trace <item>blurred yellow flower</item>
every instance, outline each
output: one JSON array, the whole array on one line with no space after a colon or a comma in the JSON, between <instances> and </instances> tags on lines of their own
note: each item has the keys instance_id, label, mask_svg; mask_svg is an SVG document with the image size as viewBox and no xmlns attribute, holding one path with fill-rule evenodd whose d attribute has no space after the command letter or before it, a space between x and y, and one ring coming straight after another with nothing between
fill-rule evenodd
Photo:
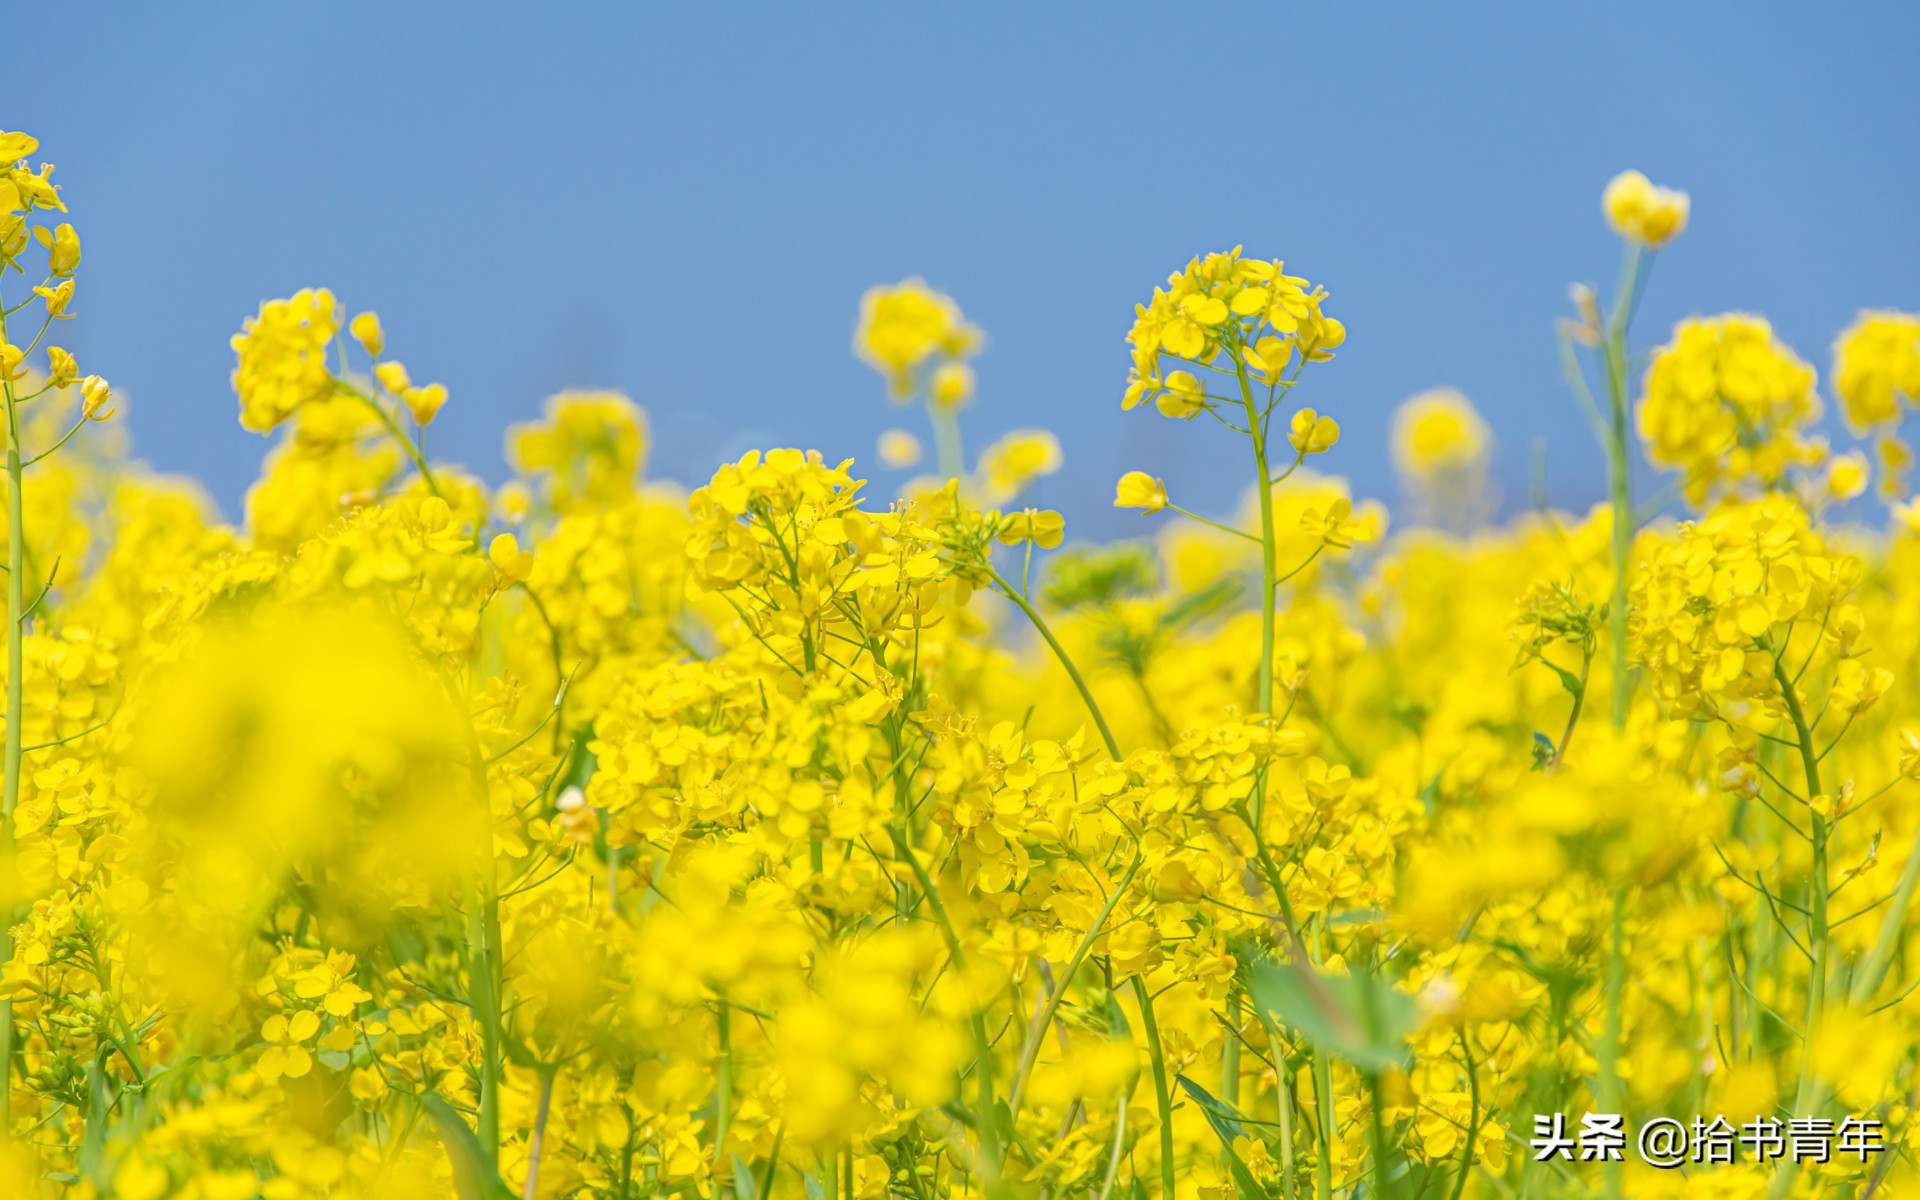
<instances>
[{"instance_id":1,"label":"blurred yellow flower","mask_svg":"<svg viewBox=\"0 0 1920 1200\"><path fill-rule=\"evenodd\" d=\"M1491 436L1487 425L1464 394L1452 389L1435 389L1417 394L1399 406L1393 421L1393 455L1398 468L1409 477L1426 478L1442 472L1461 470L1479 461L1486 452Z\"/></svg>"},{"instance_id":2,"label":"blurred yellow flower","mask_svg":"<svg viewBox=\"0 0 1920 1200\"><path fill-rule=\"evenodd\" d=\"M1684 231L1690 214L1690 200L1687 193L1654 185L1638 170L1627 170L1614 177L1605 188L1602 199L1603 209L1611 226L1622 237L1656 251Z\"/></svg>"},{"instance_id":3,"label":"blurred yellow flower","mask_svg":"<svg viewBox=\"0 0 1920 1200\"><path fill-rule=\"evenodd\" d=\"M909 469L918 464L923 454L922 446L918 438L908 431L896 428L883 431L878 440L877 452L882 462L891 469Z\"/></svg>"}]
</instances>

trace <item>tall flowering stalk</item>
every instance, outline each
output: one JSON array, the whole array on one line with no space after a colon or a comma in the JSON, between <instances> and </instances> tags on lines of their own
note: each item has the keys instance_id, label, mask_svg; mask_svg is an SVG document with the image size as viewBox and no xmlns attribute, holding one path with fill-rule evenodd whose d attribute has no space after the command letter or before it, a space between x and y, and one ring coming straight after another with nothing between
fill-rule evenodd
<instances>
[{"instance_id":1,"label":"tall flowering stalk","mask_svg":"<svg viewBox=\"0 0 1920 1200\"><path fill-rule=\"evenodd\" d=\"M81 258L79 238L71 223L35 223L35 213L67 212L58 188L50 182L51 163L30 171L25 160L38 149L38 140L26 134L0 131L0 279L9 271L43 280L12 305L0 291L0 388L5 404L7 534L7 677L3 779L0 808L0 888L6 891L0 913L0 965L12 961L16 909L14 815L20 800L24 723L24 640L29 617L28 572L45 568L45 579L34 581L36 607L52 588L58 564L34 563L27 553L25 485L27 468L59 450L85 426L112 416L110 389L97 374L80 378L75 356L46 340L56 321L73 318L74 275ZM55 404L51 397L70 398L77 390L79 401L70 426L51 445L32 455L23 440L30 403ZM0 1144L12 1138L11 1100L15 1034L11 996L0 998ZM14 343L11 328L34 327L32 310L42 309L34 334L24 345ZM24 256L36 246L45 252L44 271L27 269ZM44 344L45 372L35 369L34 357Z\"/></svg>"},{"instance_id":2,"label":"tall flowering stalk","mask_svg":"<svg viewBox=\"0 0 1920 1200\"><path fill-rule=\"evenodd\" d=\"M1570 378L1594 422L1607 459L1611 518L1612 591L1608 608L1612 726L1617 733L1627 726L1632 689L1628 640L1631 552L1640 521L1633 501L1632 474L1635 445L1630 428L1628 335L1652 262L1651 253L1684 230L1690 207L1687 195L1652 185L1643 174L1629 170L1611 182L1603 195L1603 209L1626 245L1621 281L1603 328L1590 290L1575 289L1578 320L1561 325L1561 348ZM1611 897L1604 976L1605 1018L1598 1049L1599 1077L1595 1098L1605 1112L1622 1114L1624 1099L1619 1069L1626 962L1627 884L1620 882ZM1599 344L1607 399L1605 416L1596 411L1574 343ZM1610 1163L1605 1177L1608 1196L1620 1196L1623 1171ZM1554 754L1557 762L1565 750L1565 738ZM1583 694L1575 694L1576 717Z\"/></svg>"}]
</instances>

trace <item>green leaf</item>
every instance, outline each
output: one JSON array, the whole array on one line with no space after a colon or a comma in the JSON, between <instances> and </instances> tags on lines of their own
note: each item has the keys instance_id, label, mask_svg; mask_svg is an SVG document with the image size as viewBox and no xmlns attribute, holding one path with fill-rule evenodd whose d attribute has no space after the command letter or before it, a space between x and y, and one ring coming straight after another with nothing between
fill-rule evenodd
<instances>
[{"instance_id":1,"label":"green leaf","mask_svg":"<svg viewBox=\"0 0 1920 1200\"><path fill-rule=\"evenodd\" d=\"M760 1191L749 1166L737 1152L732 1154L734 1200L760 1200Z\"/></svg>"},{"instance_id":2,"label":"green leaf","mask_svg":"<svg viewBox=\"0 0 1920 1200\"><path fill-rule=\"evenodd\" d=\"M1577 700L1582 697L1586 686L1579 676L1543 658L1539 659L1558 675L1565 690Z\"/></svg>"},{"instance_id":3,"label":"green leaf","mask_svg":"<svg viewBox=\"0 0 1920 1200\"><path fill-rule=\"evenodd\" d=\"M1230 1146L1235 1139L1247 1135L1241 1122L1240 1114L1210 1093L1203 1087L1182 1074L1176 1074L1175 1078L1178 1084L1200 1105L1217 1135Z\"/></svg>"},{"instance_id":4,"label":"green leaf","mask_svg":"<svg viewBox=\"0 0 1920 1200\"><path fill-rule=\"evenodd\" d=\"M533 1050L524 1042L508 1031L502 1030L502 1044L508 1061L514 1065L526 1070L538 1071L542 1066Z\"/></svg>"},{"instance_id":5,"label":"green leaf","mask_svg":"<svg viewBox=\"0 0 1920 1200\"><path fill-rule=\"evenodd\" d=\"M1227 1162L1241 1200L1269 1200L1267 1192L1252 1175L1235 1148L1235 1140L1247 1135L1239 1114L1229 1106L1183 1075L1176 1075L1177 1082L1201 1107L1224 1149Z\"/></svg>"},{"instance_id":6,"label":"green leaf","mask_svg":"<svg viewBox=\"0 0 1920 1200\"><path fill-rule=\"evenodd\" d=\"M512 1193L500 1180L491 1167L477 1137L457 1111L439 1095L428 1093L420 1098L420 1103L433 1123L444 1145L453 1168L455 1188L460 1200L512 1200Z\"/></svg>"},{"instance_id":7,"label":"green leaf","mask_svg":"<svg viewBox=\"0 0 1920 1200\"><path fill-rule=\"evenodd\" d=\"M79 1173L92 1181L97 1190L107 1191L110 1175L104 1157L104 1149L112 1103L105 1063L112 1051L112 1044L102 1044L87 1069L88 1104L78 1161Z\"/></svg>"},{"instance_id":8,"label":"green leaf","mask_svg":"<svg viewBox=\"0 0 1920 1200\"><path fill-rule=\"evenodd\" d=\"M1281 964L1267 959L1249 967L1249 993L1255 1002L1322 1051L1366 1072L1377 1072L1401 1065L1406 1056L1405 1038L1417 1024L1414 1000L1385 981L1359 973L1346 976L1328 975L1302 963Z\"/></svg>"}]
</instances>

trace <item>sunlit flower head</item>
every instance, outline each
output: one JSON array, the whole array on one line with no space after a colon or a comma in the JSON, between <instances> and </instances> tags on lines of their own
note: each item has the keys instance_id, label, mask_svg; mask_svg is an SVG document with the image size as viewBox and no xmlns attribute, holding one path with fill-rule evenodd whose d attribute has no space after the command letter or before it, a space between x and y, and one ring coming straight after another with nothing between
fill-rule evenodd
<instances>
[{"instance_id":1,"label":"sunlit flower head","mask_svg":"<svg viewBox=\"0 0 1920 1200\"><path fill-rule=\"evenodd\" d=\"M1817 463L1825 457L1825 445L1810 434L1822 411L1813 370L1774 336L1771 325L1759 317L1738 313L1680 321L1670 342L1655 351L1638 408L1638 428L1652 462L1685 471L1685 493L1697 503L1712 493L1774 487L1792 466Z\"/></svg>"},{"instance_id":2,"label":"sunlit flower head","mask_svg":"<svg viewBox=\"0 0 1920 1200\"><path fill-rule=\"evenodd\" d=\"M1491 431L1467 397L1457 390L1442 388L1423 392L1405 401L1396 412L1393 423L1393 454L1398 470L1412 478L1425 478L1444 472L1462 470L1480 461L1490 444Z\"/></svg>"},{"instance_id":3,"label":"sunlit flower head","mask_svg":"<svg viewBox=\"0 0 1920 1200\"><path fill-rule=\"evenodd\" d=\"M1327 360L1346 338L1345 326L1322 311L1326 293L1305 279L1285 274L1282 262L1245 259L1238 248L1193 259L1140 306L1127 339L1132 349L1132 367L1121 407L1131 409L1152 399L1164 415L1186 420L1211 406L1211 397L1180 364L1212 364L1224 349L1236 354L1264 393L1306 362ZM1243 403L1243 396L1229 383L1228 403Z\"/></svg>"},{"instance_id":4,"label":"sunlit flower head","mask_svg":"<svg viewBox=\"0 0 1920 1200\"><path fill-rule=\"evenodd\" d=\"M937 358L957 360L977 351L980 340L979 330L965 321L958 306L951 298L928 287L921 279L911 278L896 285L871 287L863 297L853 346L858 356L887 378L892 396L902 402L913 393L915 370ZM949 373L942 384L943 404L958 404L970 389L970 378L960 387L963 377Z\"/></svg>"},{"instance_id":5,"label":"sunlit flower head","mask_svg":"<svg viewBox=\"0 0 1920 1200\"><path fill-rule=\"evenodd\" d=\"M1121 508L1138 508L1144 513L1153 513L1164 509L1169 503L1167 491L1163 481L1144 472L1131 471L1124 474L1117 482L1114 506Z\"/></svg>"},{"instance_id":6,"label":"sunlit flower head","mask_svg":"<svg viewBox=\"0 0 1920 1200\"><path fill-rule=\"evenodd\" d=\"M263 302L257 316L247 319L241 332L230 340L239 360L231 381L240 401L242 425L256 432L267 432L291 416L300 405L328 397L335 387L326 353L343 317L332 292L324 289L303 289L287 299Z\"/></svg>"},{"instance_id":7,"label":"sunlit flower head","mask_svg":"<svg viewBox=\"0 0 1920 1200\"><path fill-rule=\"evenodd\" d=\"M1628 170L1613 178L1603 191L1602 206L1610 224L1620 236L1652 249L1660 248L1684 231L1690 212L1690 200L1687 193L1654 185L1638 170Z\"/></svg>"},{"instance_id":8,"label":"sunlit flower head","mask_svg":"<svg viewBox=\"0 0 1920 1200\"><path fill-rule=\"evenodd\" d=\"M1920 403L1920 314L1880 311L1862 311L1834 343L1833 389L1841 401L1847 421L1857 432L1899 421L1903 408Z\"/></svg>"},{"instance_id":9,"label":"sunlit flower head","mask_svg":"<svg viewBox=\"0 0 1920 1200\"><path fill-rule=\"evenodd\" d=\"M1033 480L1058 472L1063 460L1060 443L1053 433L1042 429L1013 430L989 446L981 455L979 475L982 491L992 504L1013 498Z\"/></svg>"}]
</instances>

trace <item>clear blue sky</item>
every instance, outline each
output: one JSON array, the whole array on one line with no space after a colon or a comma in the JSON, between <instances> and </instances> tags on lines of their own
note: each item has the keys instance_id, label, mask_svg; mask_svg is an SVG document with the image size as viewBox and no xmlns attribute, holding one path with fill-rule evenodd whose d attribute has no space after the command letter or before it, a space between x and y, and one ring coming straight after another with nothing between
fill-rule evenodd
<instances>
[{"instance_id":1,"label":"clear blue sky","mask_svg":"<svg viewBox=\"0 0 1920 1200\"><path fill-rule=\"evenodd\" d=\"M1611 284L1618 254L1596 207L1605 180L1628 165L1693 194L1693 227L1660 261L1640 331L1643 346L1688 313L1756 309L1825 374L1830 341L1860 306L1920 308L1919 7L1892 4L1106 5L431 5L34 5L8 20L16 49L1 126L36 133L66 189L85 248L73 347L128 395L137 450L152 465L201 477L231 515L266 446L235 423L227 338L262 299L317 284L383 314L396 355L452 391L433 449L498 479L503 428L564 386L618 387L647 408L656 434L652 473L700 481L718 460L755 445L799 444L870 461L875 433L899 418L848 346L861 291L915 273L953 294L990 335L970 441L1036 423L1061 434L1068 464L1041 492L1085 536L1140 529L1147 522L1107 508L1118 472L1144 467L1203 507L1231 503L1243 472L1223 430L1119 410L1132 305L1192 253L1240 244L1327 285L1351 338L1307 394L1349 431L1331 463L1365 494L1394 497L1384 428L1395 404L1435 384L1463 388L1499 432L1496 471L1509 502L1524 499L1528 443L1549 439L1554 503L1582 506L1601 495L1598 458L1559 377L1550 331L1571 280Z\"/></svg>"}]
</instances>

